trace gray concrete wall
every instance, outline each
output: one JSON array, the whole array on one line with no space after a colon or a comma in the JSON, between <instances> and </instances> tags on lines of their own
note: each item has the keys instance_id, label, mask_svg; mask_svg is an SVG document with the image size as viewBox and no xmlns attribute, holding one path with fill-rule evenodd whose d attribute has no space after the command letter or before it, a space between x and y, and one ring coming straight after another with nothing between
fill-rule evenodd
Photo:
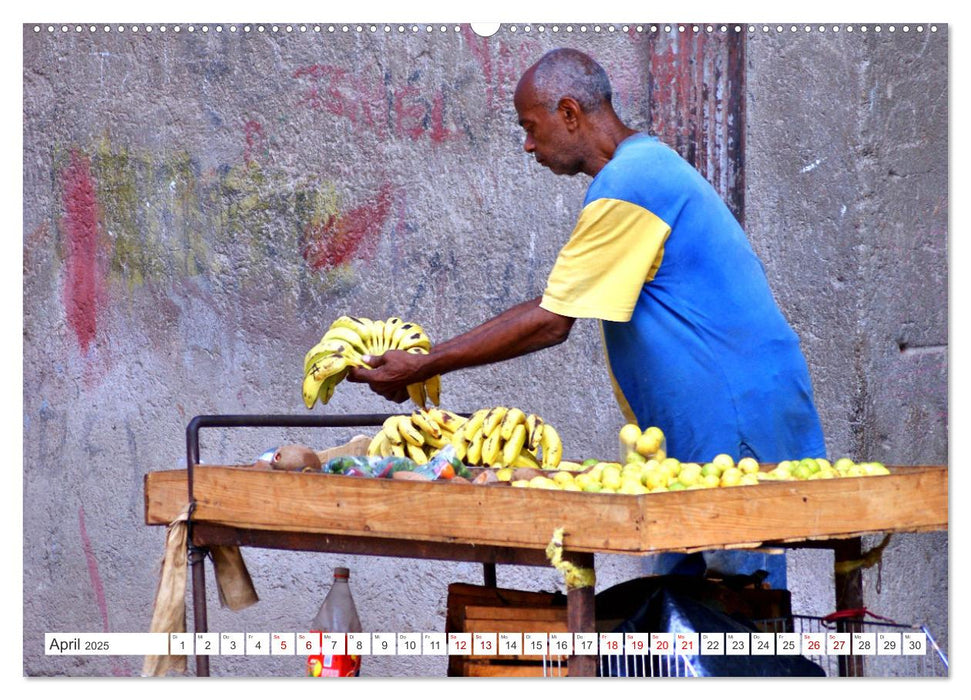
<instances>
[{"instance_id":1,"label":"gray concrete wall","mask_svg":"<svg viewBox=\"0 0 971 700\"><path fill-rule=\"evenodd\" d=\"M510 96L521 71L550 47L570 45L593 52L613 77L619 110L635 127L643 127L643 40L636 32L505 30L488 40L462 30L337 30L249 31L126 30L49 32L24 25L24 669L26 675L134 675L141 669L137 657L45 658L42 634L51 631L144 631L149 623L165 533L143 525L142 476L184 464L184 427L192 416L205 413L299 413L302 355L340 313L421 321L435 341L466 330L508 305L536 295L579 210L586 180L556 178L525 155ZM747 222L780 303L804 340L831 453L902 463L947 462L947 141L947 30L931 35L754 36L748 48ZM244 554L262 601L244 612L231 613L210 602L210 629L284 631L304 629L320 604L334 565L347 565L366 630L442 630L447 583L482 579L477 565L248 550ZM444 377L442 402L458 411L505 403L539 413L561 429L569 454L613 455L621 417L612 400L595 324L580 322L566 344L537 355ZM879 595L866 591L874 610L928 622L947 641L946 535L896 537L886 555ZM284 440L324 446L348 439L355 431L265 431L203 432L203 460L247 462ZM823 554L790 556L790 586L804 611L830 611ZM213 675L300 675L301 659L214 658ZM368 675L442 675L443 658L373 657L365 661ZM549 591L562 586L554 571L500 566L499 585ZM357 386L339 386L328 412L386 412L390 405ZM637 574L637 560L598 556L599 590Z\"/></svg>"}]
</instances>

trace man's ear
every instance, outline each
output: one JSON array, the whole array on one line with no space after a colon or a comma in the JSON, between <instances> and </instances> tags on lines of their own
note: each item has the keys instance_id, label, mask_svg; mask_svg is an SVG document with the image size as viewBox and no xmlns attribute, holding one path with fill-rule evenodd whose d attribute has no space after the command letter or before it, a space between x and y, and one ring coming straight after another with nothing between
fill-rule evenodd
<instances>
[{"instance_id":1,"label":"man's ear","mask_svg":"<svg viewBox=\"0 0 971 700\"><path fill-rule=\"evenodd\" d=\"M579 126L582 109L577 101L573 98L568 96L560 99L557 105L557 110L564 120L566 126L569 131L575 131Z\"/></svg>"}]
</instances>

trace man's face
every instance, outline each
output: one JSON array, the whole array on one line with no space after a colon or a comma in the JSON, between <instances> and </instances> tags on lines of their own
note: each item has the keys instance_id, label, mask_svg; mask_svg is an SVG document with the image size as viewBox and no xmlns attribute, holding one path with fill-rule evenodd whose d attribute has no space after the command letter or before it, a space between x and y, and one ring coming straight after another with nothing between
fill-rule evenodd
<instances>
[{"instance_id":1,"label":"man's face","mask_svg":"<svg viewBox=\"0 0 971 700\"><path fill-rule=\"evenodd\" d=\"M576 139L568 128L561 110L551 112L538 100L528 73L520 83L514 96L514 103L519 119L519 123L525 131L524 151L533 155L538 163L548 168L555 174L574 175L581 171L581 164L575 155Z\"/></svg>"}]
</instances>

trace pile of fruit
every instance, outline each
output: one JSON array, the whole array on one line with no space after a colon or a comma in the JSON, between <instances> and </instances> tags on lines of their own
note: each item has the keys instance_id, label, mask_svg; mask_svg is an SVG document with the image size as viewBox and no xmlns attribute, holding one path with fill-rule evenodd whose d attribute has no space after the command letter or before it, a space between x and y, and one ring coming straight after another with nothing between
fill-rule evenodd
<instances>
[{"instance_id":1,"label":"pile of fruit","mask_svg":"<svg viewBox=\"0 0 971 700\"><path fill-rule=\"evenodd\" d=\"M336 387L346 376L351 367L370 368L362 359L364 355L381 355L390 350L400 350L415 354L427 354L431 348L430 340L420 325L393 316L385 321L347 316L342 316L333 322L320 341L305 354L302 392L304 401L308 409L312 408L318 400L323 404L327 404L332 397ZM424 408L429 399L435 406L439 405L440 377L436 376L408 387L409 396L418 407Z\"/></svg>"},{"instance_id":2,"label":"pile of fruit","mask_svg":"<svg viewBox=\"0 0 971 700\"><path fill-rule=\"evenodd\" d=\"M467 419L444 409L419 409L408 415L395 415L388 418L371 442L368 451L369 456L392 456L407 457L419 464L427 462L446 446L451 445L458 460L469 466L502 467L524 467L554 469L560 465L562 454L562 443L555 428L534 414L528 414L517 408L500 406L478 410Z\"/></svg>"}]
</instances>

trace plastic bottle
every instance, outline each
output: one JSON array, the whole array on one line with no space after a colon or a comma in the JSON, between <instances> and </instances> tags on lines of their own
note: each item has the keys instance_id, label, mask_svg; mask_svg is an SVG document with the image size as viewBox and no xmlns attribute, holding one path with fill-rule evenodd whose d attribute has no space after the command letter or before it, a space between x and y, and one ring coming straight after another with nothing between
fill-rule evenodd
<instances>
[{"instance_id":1,"label":"plastic bottle","mask_svg":"<svg viewBox=\"0 0 971 700\"><path fill-rule=\"evenodd\" d=\"M334 570L334 581L311 625L311 632L334 633L360 633L362 628L349 586L349 569L337 566ZM339 677L356 676L360 674L361 658L357 655L333 655L321 654L308 657L306 675L314 677Z\"/></svg>"}]
</instances>

